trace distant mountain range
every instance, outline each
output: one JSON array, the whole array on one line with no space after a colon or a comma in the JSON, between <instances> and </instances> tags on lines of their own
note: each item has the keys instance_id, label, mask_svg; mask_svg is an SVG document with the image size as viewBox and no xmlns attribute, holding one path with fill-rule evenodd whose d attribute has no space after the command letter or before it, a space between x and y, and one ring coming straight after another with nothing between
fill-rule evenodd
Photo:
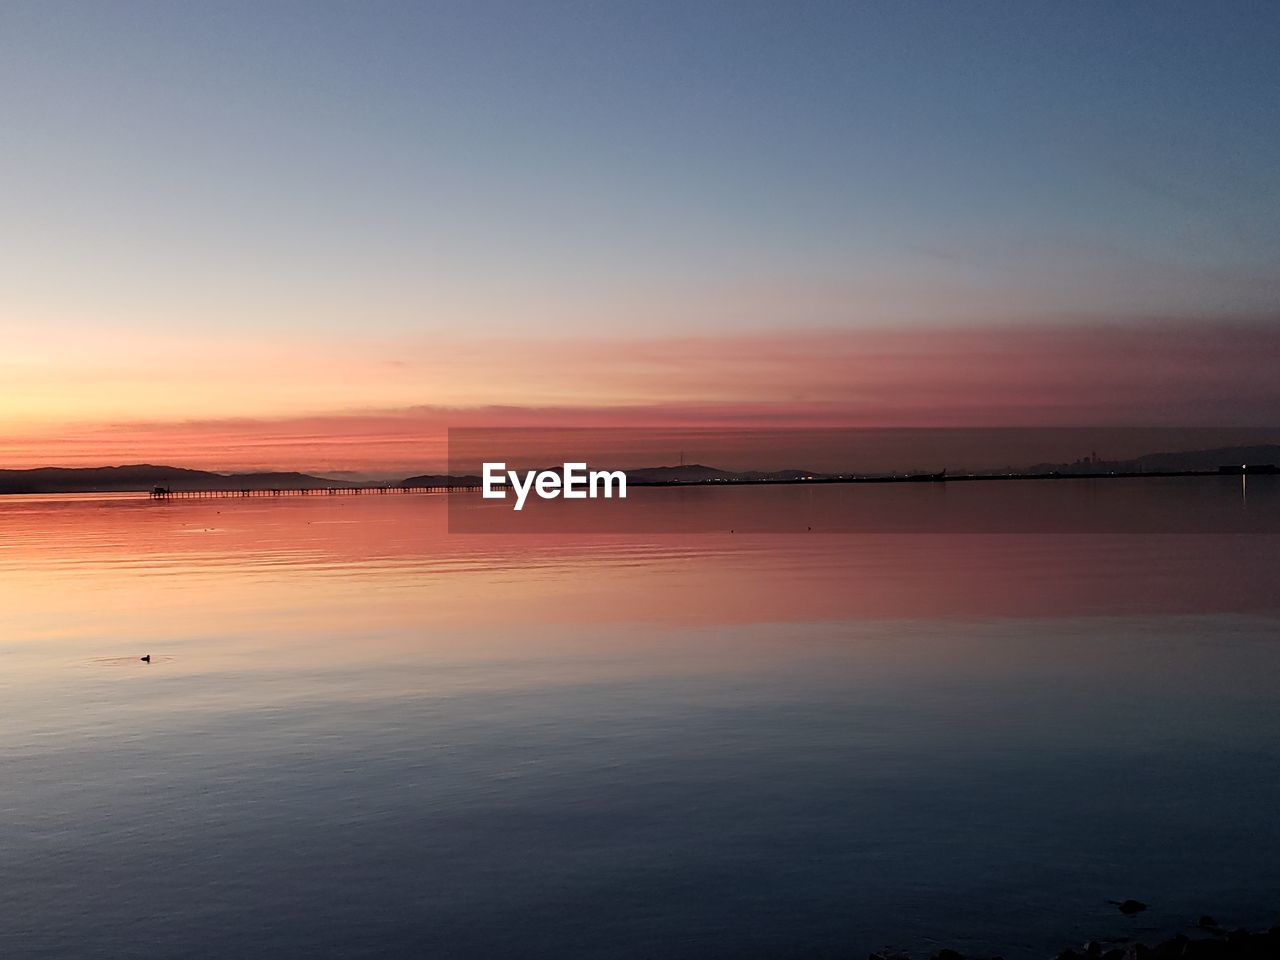
<instances>
[{"instance_id":1,"label":"distant mountain range","mask_svg":"<svg viewBox=\"0 0 1280 960\"><path fill-rule=\"evenodd\" d=\"M403 480L389 482L393 486L428 487L465 486L475 486L481 484L481 477L474 475L427 474L410 477ZM368 486L381 486L385 484L373 483Z\"/></svg>"},{"instance_id":2,"label":"distant mountain range","mask_svg":"<svg viewBox=\"0 0 1280 960\"><path fill-rule=\"evenodd\" d=\"M123 492L149 490L156 486L163 486L176 490L262 489L304 488L315 489L357 486L361 484L340 480L322 478L296 472L220 473L161 465L137 464L111 467L83 468L63 468L51 467L21 470L0 470L0 493L27 493Z\"/></svg>"},{"instance_id":3,"label":"distant mountain range","mask_svg":"<svg viewBox=\"0 0 1280 960\"><path fill-rule=\"evenodd\" d=\"M328 478L295 472L218 473L163 465L138 464L108 467L84 468L51 467L17 470L0 470L0 494L78 493L147 491L159 485L176 491L221 490L317 489L358 487L477 485L480 477L428 473L385 484ZM1110 461L1090 458L1069 463L1041 463L1024 469L1029 475L1182 472L1214 472L1221 466L1280 464L1280 445L1255 445L1192 451L1156 453L1129 460ZM627 469L628 481L639 484L827 480L845 478L856 474L825 474L802 470L760 471L730 471L699 464Z\"/></svg>"},{"instance_id":4,"label":"distant mountain range","mask_svg":"<svg viewBox=\"0 0 1280 960\"><path fill-rule=\"evenodd\" d=\"M1107 460L1086 458L1069 463L1047 463L1037 464L1027 469L1027 473L1038 474L1058 473L1063 474L1181 472L1217 471L1220 466L1267 465L1280 465L1280 445L1261 445L1226 447L1194 451L1153 453L1129 460Z\"/></svg>"},{"instance_id":5,"label":"distant mountain range","mask_svg":"<svg viewBox=\"0 0 1280 960\"><path fill-rule=\"evenodd\" d=\"M629 481L639 483L676 483L730 481L791 481L812 478L825 478L832 475L819 474L802 470L785 470L769 472L751 471L734 472L699 464L630 469L626 471Z\"/></svg>"}]
</instances>

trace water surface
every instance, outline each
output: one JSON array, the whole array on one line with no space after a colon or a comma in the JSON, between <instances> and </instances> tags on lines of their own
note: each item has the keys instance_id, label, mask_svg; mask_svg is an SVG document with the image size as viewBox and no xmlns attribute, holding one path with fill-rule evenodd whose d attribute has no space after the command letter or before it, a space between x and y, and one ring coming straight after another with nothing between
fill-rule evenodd
<instances>
[{"instance_id":1,"label":"water surface","mask_svg":"<svg viewBox=\"0 0 1280 960\"><path fill-rule=\"evenodd\" d=\"M1227 922L1272 923L1280 906L1280 724L1276 537L1244 534L595 534L450 535L443 495L156 503L135 497L11 497L0 500L0 949L4 957L669 957L674 958L859 956L886 945L922 952L942 944L1033 958L1092 936L1160 934L1207 911ZM803 516L804 488L769 488L778 516ZM1135 896L1152 904L1149 913L1123 919L1105 900ZM663 511L665 491L650 491L638 509Z\"/></svg>"}]
</instances>

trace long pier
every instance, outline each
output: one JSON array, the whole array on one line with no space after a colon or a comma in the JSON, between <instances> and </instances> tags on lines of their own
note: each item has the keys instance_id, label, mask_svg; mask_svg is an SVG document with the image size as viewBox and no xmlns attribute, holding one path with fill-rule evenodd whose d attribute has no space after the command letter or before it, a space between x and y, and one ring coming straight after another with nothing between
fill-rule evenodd
<instances>
[{"instance_id":1,"label":"long pier","mask_svg":"<svg viewBox=\"0 0 1280 960\"><path fill-rule=\"evenodd\" d=\"M350 496L445 492L474 492L480 490L480 485L458 484L448 485L345 487L309 488L253 488L231 489L177 490L164 487L153 488L148 497L154 500L176 500L308 496L315 497Z\"/></svg>"}]
</instances>

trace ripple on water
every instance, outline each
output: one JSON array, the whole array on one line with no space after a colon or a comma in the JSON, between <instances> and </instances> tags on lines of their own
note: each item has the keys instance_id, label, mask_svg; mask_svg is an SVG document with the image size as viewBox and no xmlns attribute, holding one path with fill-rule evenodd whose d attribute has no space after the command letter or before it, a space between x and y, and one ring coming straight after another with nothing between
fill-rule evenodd
<instances>
[{"instance_id":1,"label":"ripple on water","mask_svg":"<svg viewBox=\"0 0 1280 960\"><path fill-rule=\"evenodd\" d=\"M95 657L80 662L81 666L100 667L126 667L133 666L141 668L152 667L158 664L173 662L177 659L173 656L161 655L151 655L149 662L143 660L139 657L126 656L122 657Z\"/></svg>"}]
</instances>

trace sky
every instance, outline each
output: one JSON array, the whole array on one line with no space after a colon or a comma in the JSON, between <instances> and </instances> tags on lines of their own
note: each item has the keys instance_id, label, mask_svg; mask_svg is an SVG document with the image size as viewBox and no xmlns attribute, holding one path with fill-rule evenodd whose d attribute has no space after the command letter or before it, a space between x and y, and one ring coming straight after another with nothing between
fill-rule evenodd
<instances>
[{"instance_id":1,"label":"sky","mask_svg":"<svg viewBox=\"0 0 1280 960\"><path fill-rule=\"evenodd\" d=\"M0 468L155 461L218 469L273 467L394 473L429 467L422 450L447 427L520 423L793 423L798 426L1133 425L1275 426L1280 417L1280 84L1280 7L1273 3L561 2L62 3L13 0L0 8Z\"/></svg>"}]
</instances>

